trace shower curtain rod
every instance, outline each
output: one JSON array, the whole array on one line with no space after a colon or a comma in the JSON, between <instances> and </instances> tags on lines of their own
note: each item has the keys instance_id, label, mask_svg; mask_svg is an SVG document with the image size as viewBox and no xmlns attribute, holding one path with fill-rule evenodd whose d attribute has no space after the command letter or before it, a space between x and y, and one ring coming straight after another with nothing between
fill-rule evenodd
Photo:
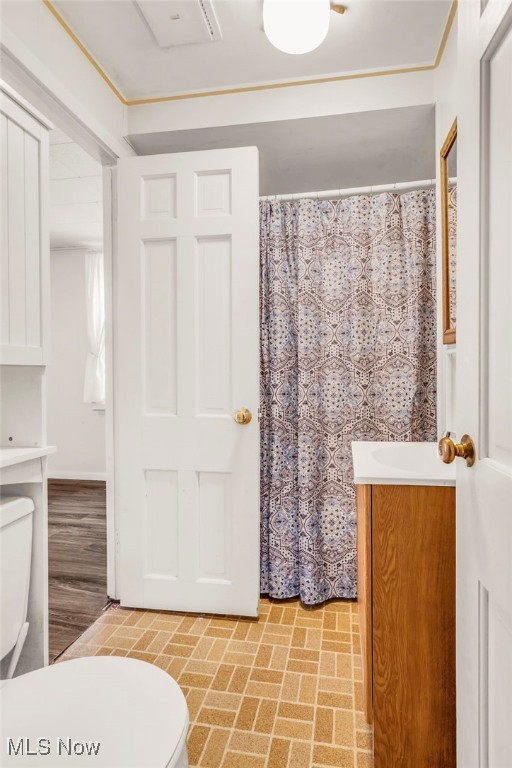
<instances>
[{"instance_id":1,"label":"shower curtain rod","mask_svg":"<svg viewBox=\"0 0 512 768\"><path fill-rule=\"evenodd\" d=\"M382 185L333 190L271 195L259 197L260 201L292 201L306 198L323 199L329 199L338 198L360 194L374 194L397 191L410 191L430 187L436 185L436 179L423 180L408 182L401 182Z\"/></svg>"}]
</instances>

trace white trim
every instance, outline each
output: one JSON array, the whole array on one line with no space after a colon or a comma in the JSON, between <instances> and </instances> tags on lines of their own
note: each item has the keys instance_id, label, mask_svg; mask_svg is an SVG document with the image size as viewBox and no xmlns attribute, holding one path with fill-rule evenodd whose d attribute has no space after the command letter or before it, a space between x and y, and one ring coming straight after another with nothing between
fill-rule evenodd
<instances>
[{"instance_id":1,"label":"white trim","mask_svg":"<svg viewBox=\"0 0 512 768\"><path fill-rule=\"evenodd\" d=\"M87 246L83 246L77 245L79 246L61 246L51 247L50 250L51 254L55 253L64 252L72 252L76 251L78 253L85 253L92 249Z\"/></svg>"},{"instance_id":2,"label":"white trim","mask_svg":"<svg viewBox=\"0 0 512 768\"><path fill-rule=\"evenodd\" d=\"M48 472L48 479L71 480L98 481L107 482L107 472L88 472L69 470L52 470Z\"/></svg>"},{"instance_id":3,"label":"white trim","mask_svg":"<svg viewBox=\"0 0 512 768\"><path fill-rule=\"evenodd\" d=\"M105 372L106 382L105 419L105 433L107 492L106 500L107 514L107 593L110 598L117 599L117 555L118 523L115 504L115 468L114 445L114 373L113 312L113 257L115 232L113 222L115 207L114 202L116 167L103 167L103 233L105 304Z\"/></svg>"},{"instance_id":4,"label":"white trim","mask_svg":"<svg viewBox=\"0 0 512 768\"><path fill-rule=\"evenodd\" d=\"M361 194L375 194L396 191L409 191L431 187L435 187L436 179L429 179L407 182L398 182L375 186L370 186L333 190L304 192L289 194L279 194L259 197L260 201L289 201L307 198L322 199L329 199L338 198Z\"/></svg>"},{"instance_id":5,"label":"white trim","mask_svg":"<svg viewBox=\"0 0 512 768\"><path fill-rule=\"evenodd\" d=\"M43 125L46 129L51 130L55 127L41 112L36 109L12 87L7 84L4 80L0 79L0 90L6 94L30 115Z\"/></svg>"},{"instance_id":6,"label":"white trim","mask_svg":"<svg viewBox=\"0 0 512 768\"><path fill-rule=\"evenodd\" d=\"M50 122L64 132L100 163L105 164L115 163L120 156L130 156L136 154L122 136L119 140L105 133L96 120L90 119L86 121L78 116L79 111L74 108L76 104L70 105L65 98L61 98L60 89L49 89L42 81L42 72L36 68L27 68L13 54L9 46L5 46L5 37L13 38L10 32L4 27L2 31L3 39L0 46L3 82L7 88L14 88L18 99L28 104L36 104L30 109L33 113L37 112L44 116L45 124Z\"/></svg>"}]
</instances>

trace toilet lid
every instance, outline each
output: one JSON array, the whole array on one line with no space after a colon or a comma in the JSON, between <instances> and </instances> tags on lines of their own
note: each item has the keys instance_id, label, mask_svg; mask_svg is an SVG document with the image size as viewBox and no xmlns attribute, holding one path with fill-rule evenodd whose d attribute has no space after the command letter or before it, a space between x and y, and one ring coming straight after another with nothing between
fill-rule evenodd
<instances>
[{"instance_id":1,"label":"toilet lid","mask_svg":"<svg viewBox=\"0 0 512 768\"><path fill-rule=\"evenodd\" d=\"M0 691L1 766L93 766L97 768L166 768L178 747L182 747L188 726L188 711L184 695L173 678L156 666L134 659L114 657L89 657L64 662L3 682Z\"/></svg>"}]
</instances>

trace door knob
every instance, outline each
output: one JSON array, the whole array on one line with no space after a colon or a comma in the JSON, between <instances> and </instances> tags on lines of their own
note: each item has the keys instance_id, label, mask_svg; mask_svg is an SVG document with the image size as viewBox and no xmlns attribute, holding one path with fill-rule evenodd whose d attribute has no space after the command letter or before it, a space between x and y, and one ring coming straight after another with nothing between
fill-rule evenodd
<instances>
[{"instance_id":1,"label":"door knob","mask_svg":"<svg viewBox=\"0 0 512 768\"><path fill-rule=\"evenodd\" d=\"M462 438L461 443L454 443L450 436L450 432L446 432L440 440L438 444L438 453L443 462L447 464L452 463L456 457L464 458L468 467L472 467L476 459L476 452L474 443L471 437L465 433Z\"/></svg>"},{"instance_id":2,"label":"door knob","mask_svg":"<svg viewBox=\"0 0 512 768\"><path fill-rule=\"evenodd\" d=\"M238 424L245 425L249 424L252 419L252 414L250 410L246 408L242 408L237 411L235 416L235 420Z\"/></svg>"}]
</instances>

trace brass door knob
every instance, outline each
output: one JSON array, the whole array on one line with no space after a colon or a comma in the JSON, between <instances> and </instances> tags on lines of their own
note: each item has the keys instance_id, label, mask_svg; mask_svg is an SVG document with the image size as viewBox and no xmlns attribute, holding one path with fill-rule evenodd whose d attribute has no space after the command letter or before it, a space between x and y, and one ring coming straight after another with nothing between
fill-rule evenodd
<instances>
[{"instance_id":1,"label":"brass door knob","mask_svg":"<svg viewBox=\"0 0 512 768\"><path fill-rule=\"evenodd\" d=\"M440 440L438 444L438 453L443 462L447 464L452 463L456 457L464 458L468 467L472 467L476 459L476 452L474 443L471 437L466 434L462 436L461 444L454 443L450 436L450 432L446 432Z\"/></svg>"},{"instance_id":2,"label":"brass door knob","mask_svg":"<svg viewBox=\"0 0 512 768\"><path fill-rule=\"evenodd\" d=\"M237 411L235 416L235 420L238 424L245 425L249 424L252 419L252 414L250 410L246 408L242 408Z\"/></svg>"}]
</instances>

